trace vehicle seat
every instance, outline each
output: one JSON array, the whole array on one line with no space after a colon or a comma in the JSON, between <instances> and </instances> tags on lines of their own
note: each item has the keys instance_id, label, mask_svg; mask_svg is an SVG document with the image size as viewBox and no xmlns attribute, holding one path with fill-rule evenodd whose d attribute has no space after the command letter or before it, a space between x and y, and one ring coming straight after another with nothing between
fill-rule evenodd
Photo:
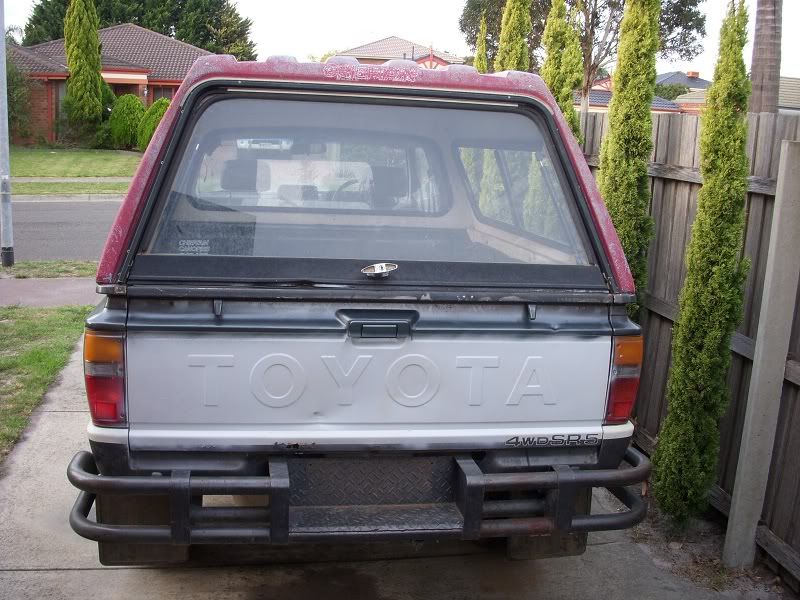
<instances>
[{"instance_id":1,"label":"vehicle seat","mask_svg":"<svg viewBox=\"0 0 800 600\"><path fill-rule=\"evenodd\" d=\"M408 195L408 180L406 171L402 168L382 166L371 166L373 182L373 187L372 204L374 208L384 210L393 208L397 203L399 199Z\"/></svg>"}]
</instances>

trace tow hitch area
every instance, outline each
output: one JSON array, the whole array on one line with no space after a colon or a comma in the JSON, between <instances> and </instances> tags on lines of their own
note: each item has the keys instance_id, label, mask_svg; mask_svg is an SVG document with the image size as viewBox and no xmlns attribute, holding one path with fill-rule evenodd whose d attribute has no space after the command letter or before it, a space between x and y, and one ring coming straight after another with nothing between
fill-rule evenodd
<instances>
[{"instance_id":1,"label":"tow hitch area","mask_svg":"<svg viewBox=\"0 0 800 600\"><path fill-rule=\"evenodd\" d=\"M483 472L477 462L469 456L445 456L395 459L397 472L378 484L386 486L384 497L376 504L353 504L351 491L369 485L374 492L376 484L374 478L391 471L383 466L370 473L376 462L365 460L363 468L352 469L352 462L332 458L270 457L267 474L263 476L210 475L183 470L144 475L100 476L92 453L84 451L77 453L68 467L68 479L80 492L70 514L70 526L80 535L94 541L163 544L283 544L299 542L452 539L470 540L561 532L581 532L629 528L645 517L646 506L640 494L629 487L646 480L651 468L647 457L630 447L624 455L629 468L611 469L580 469L559 464L545 471ZM97 496L162 496L169 503L169 522L162 525L121 525L90 521L88 516ZM595 487L606 488L628 508L624 511L610 514L575 514L577 493ZM203 495L268 495L268 506L202 506ZM411 472L403 461L426 461L430 471L405 481L396 474L421 473L418 463Z\"/></svg>"}]
</instances>

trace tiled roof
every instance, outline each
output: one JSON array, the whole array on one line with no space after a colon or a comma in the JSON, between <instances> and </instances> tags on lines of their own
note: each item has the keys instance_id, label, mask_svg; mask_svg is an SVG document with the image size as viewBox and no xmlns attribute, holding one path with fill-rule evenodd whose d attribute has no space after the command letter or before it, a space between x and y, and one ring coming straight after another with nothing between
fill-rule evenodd
<instances>
[{"instance_id":1,"label":"tiled roof","mask_svg":"<svg viewBox=\"0 0 800 600\"><path fill-rule=\"evenodd\" d=\"M47 56L18 45L13 43L8 43L7 50L10 58L19 70L25 73L62 73L67 74L67 69L66 65Z\"/></svg>"},{"instance_id":2,"label":"tiled roof","mask_svg":"<svg viewBox=\"0 0 800 600\"><path fill-rule=\"evenodd\" d=\"M120 69L143 70L150 70L146 67L117 57L102 53L101 58L102 69Z\"/></svg>"},{"instance_id":3,"label":"tiled roof","mask_svg":"<svg viewBox=\"0 0 800 600\"><path fill-rule=\"evenodd\" d=\"M337 53L342 56L353 56L359 58L390 59L400 59L404 58L415 60L430 55L431 51L430 46L422 45L395 36L392 36ZM448 52L433 49L434 55L451 64L460 64L465 63L463 59Z\"/></svg>"},{"instance_id":4,"label":"tiled roof","mask_svg":"<svg viewBox=\"0 0 800 600\"><path fill-rule=\"evenodd\" d=\"M202 49L130 23L99 29L104 67L148 68L150 79L163 79L182 80L196 59L212 53ZM64 46L64 39L60 39L28 47L31 51L45 55L51 59L66 62Z\"/></svg>"},{"instance_id":5,"label":"tiled roof","mask_svg":"<svg viewBox=\"0 0 800 600\"><path fill-rule=\"evenodd\" d=\"M706 89L701 90L696 90L677 96L674 100L675 103L680 104L688 103L699 104L705 104Z\"/></svg>"},{"instance_id":6,"label":"tiled roof","mask_svg":"<svg viewBox=\"0 0 800 600\"><path fill-rule=\"evenodd\" d=\"M685 73L679 71L660 74L656 76L656 84L673 85L683 85L688 87L691 89L704 89L710 86L711 82L699 77L690 77Z\"/></svg>"},{"instance_id":7,"label":"tiled roof","mask_svg":"<svg viewBox=\"0 0 800 600\"><path fill-rule=\"evenodd\" d=\"M778 105L779 109L794 110L800 110L800 78L780 77ZM681 104L690 103L705 104L706 90L696 90L676 97L675 102Z\"/></svg>"},{"instance_id":8,"label":"tiled roof","mask_svg":"<svg viewBox=\"0 0 800 600\"><path fill-rule=\"evenodd\" d=\"M605 90L590 90L589 99L590 106L609 106L613 92ZM674 111L679 111L680 107L675 102L662 98L658 96L654 96L651 105L651 110ZM581 100L581 95L580 91L576 91L573 96L575 104L580 104Z\"/></svg>"}]
</instances>

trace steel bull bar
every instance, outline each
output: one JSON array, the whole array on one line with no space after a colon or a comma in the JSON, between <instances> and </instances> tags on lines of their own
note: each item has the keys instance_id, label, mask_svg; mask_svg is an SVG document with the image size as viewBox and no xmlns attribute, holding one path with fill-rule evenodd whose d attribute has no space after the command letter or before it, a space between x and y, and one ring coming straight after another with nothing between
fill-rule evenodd
<instances>
[{"instance_id":1,"label":"steel bull bar","mask_svg":"<svg viewBox=\"0 0 800 600\"><path fill-rule=\"evenodd\" d=\"M77 453L68 467L68 479L80 492L70 514L70 526L82 537L101 542L168 544L284 544L292 542L349 541L373 541L407 539L454 539L473 540L482 538L623 529L639 523L646 515L646 506L640 494L631 487L645 480L650 473L650 462L641 452L629 447L623 457L629 466L616 469L580 469L560 464L547 471L498 473L484 473L472 457L454 457L455 497L452 503L404 505L363 505L312 507L290 505L290 479L286 457L270 457L266 476L196 475L187 470L175 470L167 474L108 476L99 475L93 455L85 451ZM165 496L169 504L169 525L125 525L101 523L87 518L97 495ZM607 488L628 510L607 514L575 514L577 493L593 487ZM203 495L269 495L268 507L203 507L196 499ZM484 499L488 492L540 492L537 498Z\"/></svg>"}]
</instances>

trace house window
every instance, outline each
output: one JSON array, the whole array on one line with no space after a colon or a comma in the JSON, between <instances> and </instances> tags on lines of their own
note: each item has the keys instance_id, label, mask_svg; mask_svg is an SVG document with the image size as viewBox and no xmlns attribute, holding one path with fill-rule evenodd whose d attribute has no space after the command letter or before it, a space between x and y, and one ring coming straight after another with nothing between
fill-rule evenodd
<instances>
[{"instance_id":1,"label":"house window","mask_svg":"<svg viewBox=\"0 0 800 600\"><path fill-rule=\"evenodd\" d=\"M152 94L152 100L153 102L162 98L166 98L170 100L173 98L175 90L175 86L151 86Z\"/></svg>"}]
</instances>

